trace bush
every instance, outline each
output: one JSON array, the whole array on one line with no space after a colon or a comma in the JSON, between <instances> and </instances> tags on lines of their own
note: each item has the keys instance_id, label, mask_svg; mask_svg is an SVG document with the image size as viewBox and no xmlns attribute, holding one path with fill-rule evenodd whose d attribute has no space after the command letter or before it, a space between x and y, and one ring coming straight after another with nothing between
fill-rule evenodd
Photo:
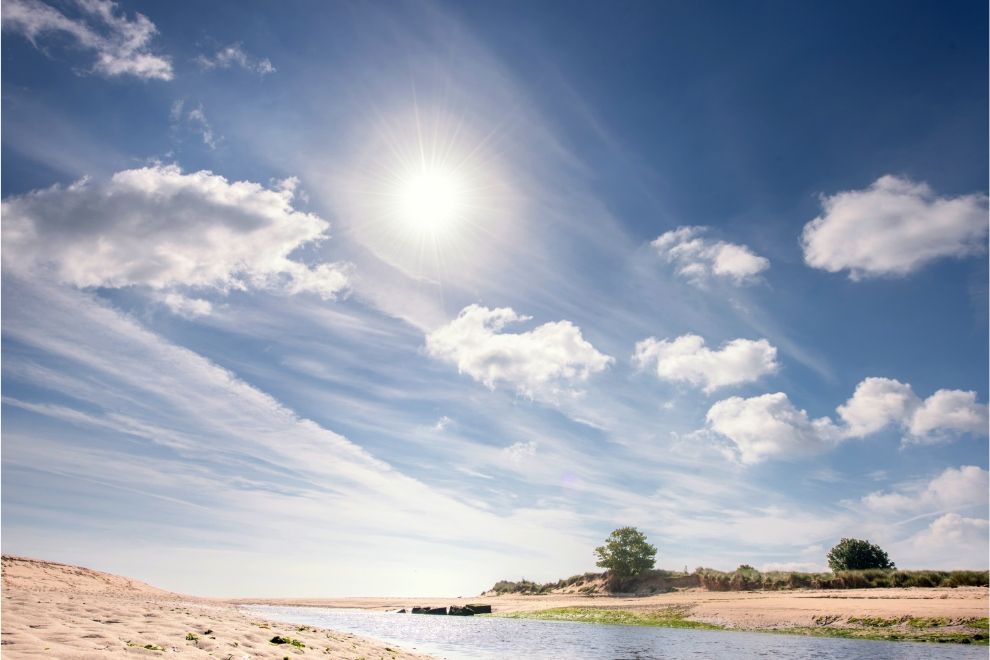
<instances>
[{"instance_id":1,"label":"bush","mask_svg":"<svg viewBox=\"0 0 990 660\"><path fill-rule=\"evenodd\" d=\"M890 560L886 552L879 547L866 540L843 538L829 551L827 558L830 568L835 572L846 570L891 569L896 568L894 563Z\"/></svg>"}]
</instances>

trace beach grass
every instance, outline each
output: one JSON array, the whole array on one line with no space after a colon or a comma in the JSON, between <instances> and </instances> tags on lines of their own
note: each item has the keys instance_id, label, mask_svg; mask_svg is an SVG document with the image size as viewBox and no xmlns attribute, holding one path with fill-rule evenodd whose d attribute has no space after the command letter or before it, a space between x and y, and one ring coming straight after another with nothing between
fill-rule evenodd
<instances>
[{"instance_id":1,"label":"beach grass","mask_svg":"<svg viewBox=\"0 0 990 660\"><path fill-rule=\"evenodd\" d=\"M695 621L688 619L689 608L677 607L670 607L647 611L634 611L618 609L570 607L562 607L536 611L516 612L492 615L504 618L521 618L558 621L571 621L588 623L622 625L715 630L724 629L721 625Z\"/></svg>"},{"instance_id":2,"label":"beach grass","mask_svg":"<svg viewBox=\"0 0 990 660\"><path fill-rule=\"evenodd\" d=\"M844 624L838 625L839 617L824 617L819 625L769 628L741 628L696 621L689 618L691 607L671 607L647 611L634 611L608 608L563 607L541 610L492 614L496 617L620 625L709 630L725 630L853 639L988 645L988 618L952 620L943 617L927 618L906 617L891 620L879 617L849 618Z\"/></svg>"}]
</instances>

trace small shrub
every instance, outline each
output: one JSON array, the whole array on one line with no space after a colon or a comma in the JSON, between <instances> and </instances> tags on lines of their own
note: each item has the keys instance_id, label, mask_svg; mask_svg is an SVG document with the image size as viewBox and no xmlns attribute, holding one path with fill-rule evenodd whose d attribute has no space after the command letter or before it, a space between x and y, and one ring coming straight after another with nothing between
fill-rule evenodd
<instances>
[{"instance_id":1,"label":"small shrub","mask_svg":"<svg viewBox=\"0 0 990 660\"><path fill-rule=\"evenodd\" d=\"M278 645L287 644L294 646L300 649L305 648L305 644L299 640L294 639L280 636L276 634L270 641L270 643Z\"/></svg>"}]
</instances>

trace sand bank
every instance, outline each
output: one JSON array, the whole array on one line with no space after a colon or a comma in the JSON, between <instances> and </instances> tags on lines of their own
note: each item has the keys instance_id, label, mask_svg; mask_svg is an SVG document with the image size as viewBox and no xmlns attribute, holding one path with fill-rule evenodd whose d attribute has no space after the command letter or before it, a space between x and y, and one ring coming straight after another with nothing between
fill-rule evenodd
<instances>
[{"instance_id":1,"label":"sand bank","mask_svg":"<svg viewBox=\"0 0 990 660\"><path fill-rule=\"evenodd\" d=\"M2 655L4 659L39 657L67 659L96 658L119 655L155 657L220 658L230 660L244 660L256 658L316 657L412 660L427 657L346 633L271 622L246 614L230 603L173 594L133 580L78 567L27 559L4 557L2 563ZM270 643L275 636L298 642L304 646Z\"/></svg>"}]
</instances>

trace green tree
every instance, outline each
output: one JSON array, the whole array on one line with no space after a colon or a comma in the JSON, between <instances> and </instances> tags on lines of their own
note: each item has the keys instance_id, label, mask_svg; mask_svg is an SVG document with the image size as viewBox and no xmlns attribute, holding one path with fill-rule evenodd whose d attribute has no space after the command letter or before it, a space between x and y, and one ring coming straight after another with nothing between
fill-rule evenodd
<instances>
[{"instance_id":1,"label":"green tree","mask_svg":"<svg viewBox=\"0 0 990 660\"><path fill-rule=\"evenodd\" d=\"M595 549L595 553L598 559L596 565L606 569L616 578L623 580L638 576L641 572L654 568L657 551L656 547L648 543L645 535L634 527L623 527L613 531L606 540L604 545Z\"/></svg>"},{"instance_id":2,"label":"green tree","mask_svg":"<svg viewBox=\"0 0 990 660\"><path fill-rule=\"evenodd\" d=\"M827 556L828 564L833 571L848 570L887 569L895 569L895 565L889 558L886 552L876 545L872 544L867 540L843 538L829 552Z\"/></svg>"}]
</instances>

